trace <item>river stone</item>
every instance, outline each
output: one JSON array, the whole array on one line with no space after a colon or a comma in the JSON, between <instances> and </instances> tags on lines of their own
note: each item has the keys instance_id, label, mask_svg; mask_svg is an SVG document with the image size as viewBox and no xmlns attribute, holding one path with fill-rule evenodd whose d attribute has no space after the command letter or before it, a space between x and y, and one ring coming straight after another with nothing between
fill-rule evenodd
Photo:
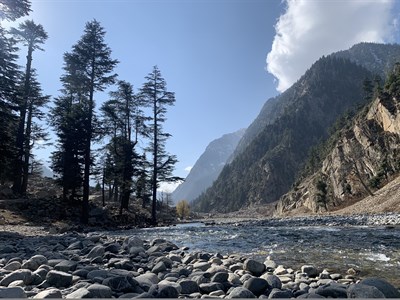
<instances>
[{"instance_id":1,"label":"river stone","mask_svg":"<svg viewBox=\"0 0 400 300\"><path fill-rule=\"evenodd\" d=\"M20 287L11 287L9 288L0 288L0 298L27 298L27 296L24 290Z\"/></svg>"},{"instance_id":2,"label":"river stone","mask_svg":"<svg viewBox=\"0 0 400 300\"><path fill-rule=\"evenodd\" d=\"M241 283L240 278L237 274L232 273L228 273L229 277L228 278L228 282L229 282L234 285L236 286L241 285L242 285L242 281Z\"/></svg>"},{"instance_id":3,"label":"river stone","mask_svg":"<svg viewBox=\"0 0 400 300\"><path fill-rule=\"evenodd\" d=\"M264 274L259 278L265 279L268 283L271 288L276 288L281 289L282 287L282 283L279 277L275 275L269 274Z\"/></svg>"},{"instance_id":4,"label":"river stone","mask_svg":"<svg viewBox=\"0 0 400 300\"><path fill-rule=\"evenodd\" d=\"M326 298L347 298L347 295L346 286L334 283L332 283L327 285L321 286L316 289L315 293L320 295Z\"/></svg>"},{"instance_id":5,"label":"river stone","mask_svg":"<svg viewBox=\"0 0 400 300\"><path fill-rule=\"evenodd\" d=\"M105 247L101 245L96 245L98 246L94 246L87 255L88 258L92 258L92 259L100 256L101 258L104 255L105 251Z\"/></svg>"},{"instance_id":6,"label":"river stone","mask_svg":"<svg viewBox=\"0 0 400 300\"><path fill-rule=\"evenodd\" d=\"M153 268L151 272L157 274L161 272L163 272L167 270L167 268L163 262L158 262Z\"/></svg>"},{"instance_id":7,"label":"river stone","mask_svg":"<svg viewBox=\"0 0 400 300\"><path fill-rule=\"evenodd\" d=\"M198 269L202 271L205 271L211 267L211 265L207 262L198 262L194 263L193 267L194 269Z\"/></svg>"},{"instance_id":8,"label":"river stone","mask_svg":"<svg viewBox=\"0 0 400 300\"><path fill-rule=\"evenodd\" d=\"M107 278L101 283L109 287L114 291L120 292L127 293L135 291L136 286L140 285L139 284L136 280L131 277L127 276L117 276L119 277L115 277Z\"/></svg>"},{"instance_id":9,"label":"river stone","mask_svg":"<svg viewBox=\"0 0 400 300\"><path fill-rule=\"evenodd\" d=\"M35 271L39 266L39 264L35 261L30 259L28 260L21 265L21 268L24 269L28 269L32 271Z\"/></svg>"},{"instance_id":10,"label":"river stone","mask_svg":"<svg viewBox=\"0 0 400 300\"><path fill-rule=\"evenodd\" d=\"M243 286L249 290L256 296L260 296L260 295L265 293L270 287L268 283L265 279L254 277L255 278L251 278L246 281L245 281Z\"/></svg>"},{"instance_id":11,"label":"river stone","mask_svg":"<svg viewBox=\"0 0 400 300\"><path fill-rule=\"evenodd\" d=\"M260 276L265 270L265 265L255 260L251 259L247 259L244 263L243 269L250 272L251 273L256 276Z\"/></svg>"},{"instance_id":12,"label":"river stone","mask_svg":"<svg viewBox=\"0 0 400 300\"><path fill-rule=\"evenodd\" d=\"M7 286L10 287L15 287L19 286L20 287L24 287L25 285L23 280L16 280L18 281L14 281Z\"/></svg>"},{"instance_id":13,"label":"river stone","mask_svg":"<svg viewBox=\"0 0 400 300\"><path fill-rule=\"evenodd\" d=\"M12 261L12 262L7 264L3 269L9 271L13 271L17 270L21 268L21 263L17 261Z\"/></svg>"},{"instance_id":14,"label":"river stone","mask_svg":"<svg viewBox=\"0 0 400 300\"><path fill-rule=\"evenodd\" d=\"M376 288L384 294L386 298L400 298L400 293L395 287L385 280L384 279L376 278L368 278L361 280L361 284L372 286L376 287Z\"/></svg>"},{"instance_id":15,"label":"river stone","mask_svg":"<svg viewBox=\"0 0 400 300\"><path fill-rule=\"evenodd\" d=\"M155 259L155 263L163 262L164 264L167 268L171 268L173 264L173 262L170 258L163 256L161 257L159 257Z\"/></svg>"},{"instance_id":16,"label":"river stone","mask_svg":"<svg viewBox=\"0 0 400 300\"><path fill-rule=\"evenodd\" d=\"M212 283L203 283L199 285L200 292L203 294L208 294L214 291L221 290L225 289L224 288L224 285L220 283L214 282L210 282Z\"/></svg>"},{"instance_id":17,"label":"river stone","mask_svg":"<svg viewBox=\"0 0 400 300\"><path fill-rule=\"evenodd\" d=\"M110 252L116 254L120 251L121 247L121 245L117 243L112 243L108 245L105 248L105 252Z\"/></svg>"},{"instance_id":18,"label":"river stone","mask_svg":"<svg viewBox=\"0 0 400 300\"><path fill-rule=\"evenodd\" d=\"M243 268L243 263L235 263L237 264L233 264L229 266L229 270L233 272L235 272L237 270L242 270Z\"/></svg>"},{"instance_id":19,"label":"river stone","mask_svg":"<svg viewBox=\"0 0 400 300\"><path fill-rule=\"evenodd\" d=\"M351 284L347 289L347 297L350 298L386 298L384 294L374 286L371 286L363 284Z\"/></svg>"},{"instance_id":20,"label":"river stone","mask_svg":"<svg viewBox=\"0 0 400 300\"><path fill-rule=\"evenodd\" d=\"M67 300L69 298L79 299L86 298L93 298L92 294L91 293L87 288L83 287L82 287L71 293L66 296Z\"/></svg>"},{"instance_id":21,"label":"river stone","mask_svg":"<svg viewBox=\"0 0 400 300\"><path fill-rule=\"evenodd\" d=\"M182 263L186 265L190 264L195 258L195 255L193 254L186 254L184 258L182 259Z\"/></svg>"},{"instance_id":22,"label":"river stone","mask_svg":"<svg viewBox=\"0 0 400 300\"><path fill-rule=\"evenodd\" d=\"M69 260L64 260L62 261L56 265L54 267L55 270L66 272L71 272L75 271L78 264L78 262Z\"/></svg>"},{"instance_id":23,"label":"river stone","mask_svg":"<svg viewBox=\"0 0 400 300\"><path fill-rule=\"evenodd\" d=\"M314 266L310 265L303 265L301 268L301 272L306 274L310 277L317 277L319 273L317 269Z\"/></svg>"},{"instance_id":24,"label":"river stone","mask_svg":"<svg viewBox=\"0 0 400 300\"><path fill-rule=\"evenodd\" d=\"M256 298L254 294L251 291L244 287L234 287L226 297L227 298L231 299L232 298Z\"/></svg>"},{"instance_id":25,"label":"river stone","mask_svg":"<svg viewBox=\"0 0 400 300\"><path fill-rule=\"evenodd\" d=\"M44 255L35 255L31 257L30 260L35 262L40 266L46 264L47 264L48 260Z\"/></svg>"},{"instance_id":26,"label":"river stone","mask_svg":"<svg viewBox=\"0 0 400 300\"><path fill-rule=\"evenodd\" d=\"M75 242L74 242L67 247L67 250L78 250L83 249L84 246L83 245L82 241L77 241Z\"/></svg>"},{"instance_id":27,"label":"river stone","mask_svg":"<svg viewBox=\"0 0 400 300\"><path fill-rule=\"evenodd\" d=\"M23 280L26 285L29 285L31 282L32 278L32 274L31 270L25 269L19 269L7 275L0 281L0 285L3 286L8 286L11 282L19 280Z\"/></svg>"},{"instance_id":28,"label":"river stone","mask_svg":"<svg viewBox=\"0 0 400 300\"><path fill-rule=\"evenodd\" d=\"M55 287L59 288L62 287L69 287L72 283L73 276L70 274L64 272L51 270L47 273L46 280L49 285Z\"/></svg>"},{"instance_id":29,"label":"river stone","mask_svg":"<svg viewBox=\"0 0 400 300\"><path fill-rule=\"evenodd\" d=\"M95 278L101 278L105 279L105 278L109 277L109 272L105 270L93 270L89 272L86 277L87 277L87 279L93 280Z\"/></svg>"},{"instance_id":30,"label":"river stone","mask_svg":"<svg viewBox=\"0 0 400 300\"><path fill-rule=\"evenodd\" d=\"M174 298L178 298L179 294L178 290L175 287L171 286L160 286L156 297L159 298L167 298L171 299Z\"/></svg>"},{"instance_id":31,"label":"river stone","mask_svg":"<svg viewBox=\"0 0 400 300\"><path fill-rule=\"evenodd\" d=\"M273 273L275 275L284 275L288 273L286 269L281 265L280 265L276 268L275 269Z\"/></svg>"},{"instance_id":32,"label":"river stone","mask_svg":"<svg viewBox=\"0 0 400 300\"><path fill-rule=\"evenodd\" d=\"M152 273L145 273L134 278L139 284L142 287L150 287L154 284L158 284L159 280L158 276Z\"/></svg>"},{"instance_id":33,"label":"river stone","mask_svg":"<svg viewBox=\"0 0 400 300\"><path fill-rule=\"evenodd\" d=\"M227 272L218 272L211 278L211 282L223 283L228 281L229 275Z\"/></svg>"},{"instance_id":34,"label":"river stone","mask_svg":"<svg viewBox=\"0 0 400 300\"><path fill-rule=\"evenodd\" d=\"M93 298L112 298L112 292L110 287L100 284L95 283L95 284L90 285L87 289L91 294Z\"/></svg>"},{"instance_id":35,"label":"river stone","mask_svg":"<svg viewBox=\"0 0 400 300\"><path fill-rule=\"evenodd\" d=\"M285 298L292 298L293 296L293 295L292 291L288 290L282 290L274 288L275 289L272 289L268 296L268 299Z\"/></svg>"},{"instance_id":36,"label":"river stone","mask_svg":"<svg viewBox=\"0 0 400 300\"><path fill-rule=\"evenodd\" d=\"M175 262L182 263L182 257L178 255L174 254L169 254L169 256L168 256L171 261Z\"/></svg>"},{"instance_id":37,"label":"river stone","mask_svg":"<svg viewBox=\"0 0 400 300\"><path fill-rule=\"evenodd\" d=\"M147 252L146 251L143 247L133 246L129 248L129 254L132 256L137 256L141 253Z\"/></svg>"},{"instance_id":38,"label":"river stone","mask_svg":"<svg viewBox=\"0 0 400 300\"><path fill-rule=\"evenodd\" d=\"M276 263L272 260L268 259L264 261L264 265L265 265L267 271L273 271L276 267Z\"/></svg>"},{"instance_id":39,"label":"river stone","mask_svg":"<svg viewBox=\"0 0 400 300\"><path fill-rule=\"evenodd\" d=\"M52 288L50 289L49 289L42 291L33 297L33 298L37 299L52 298L62 298L62 294L60 290L58 289Z\"/></svg>"},{"instance_id":40,"label":"river stone","mask_svg":"<svg viewBox=\"0 0 400 300\"><path fill-rule=\"evenodd\" d=\"M190 294L194 293L199 292L199 287L197 283L195 281L191 280L185 280L187 279L180 281L179 284L181 288L181 293L184 294Z\"/></svg>"}]
</instances>

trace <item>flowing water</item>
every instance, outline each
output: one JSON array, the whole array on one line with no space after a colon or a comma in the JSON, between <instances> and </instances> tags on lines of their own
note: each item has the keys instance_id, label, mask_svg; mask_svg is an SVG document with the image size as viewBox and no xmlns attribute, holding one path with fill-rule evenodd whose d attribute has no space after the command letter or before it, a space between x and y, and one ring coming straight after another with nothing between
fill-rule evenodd
<instances>
[{"instance_id":1,"label":"flowing water","mask_svg":"<svg viewBox=\"0 0 400 300\"><path fill-rule=\"evenodd\" d=\"M320 268L328 268L335 272L345 274L350 267L360 271L360 277L373 276L385 278L397 286L400 286L400 227L390 228L375 226L332 227L328 226L288 227L283 226L271 227L254 224L236 226L231 224L206 226L200 222L169 227L140 229L114 233L118 235L134 235L144 239L164 238L173 242L180 247L187 246L192 251L204 251L212 253L235 254L256 258L260 261L264 261L268 255L278 264L298 270L302 264L311 264Z\"/></svg>"}]
</instances>

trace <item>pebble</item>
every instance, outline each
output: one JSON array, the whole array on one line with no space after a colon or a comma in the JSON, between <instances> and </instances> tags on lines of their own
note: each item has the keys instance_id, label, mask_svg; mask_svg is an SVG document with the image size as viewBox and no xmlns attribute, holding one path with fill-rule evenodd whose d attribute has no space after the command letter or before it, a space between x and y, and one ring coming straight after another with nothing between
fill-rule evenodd
<instances>
[{"instance_id":1,"label":"pebble","mask_svg":"<svg viewBox=\"0 0 400 300\"><path fill-rule=\"evenodd\" d=\"M165 298L180 298L184 297L199 298L271 298L366 297L391 297L400 298L400 292L388 282L378 278L367 278L360 281L359 275L361 270L349 269L347 274L334 273L334 270L319 270L311 264L305 264L298 270L278 264L269 257L262 262L251 258L245 258L238 255L227 255L203 252L188 252L163 239L156 239L150 242L134 237L122 238L96 234L89 235L73 233L65 233L51 236L34 237L14 243L6 240L0 242L12 245L8 248L0 243L0 266L0 297L36 298L146 298L150 297ZM6 253L4 249L10 252L12 247L12 254Z\"/></svg>"}]
</instances>

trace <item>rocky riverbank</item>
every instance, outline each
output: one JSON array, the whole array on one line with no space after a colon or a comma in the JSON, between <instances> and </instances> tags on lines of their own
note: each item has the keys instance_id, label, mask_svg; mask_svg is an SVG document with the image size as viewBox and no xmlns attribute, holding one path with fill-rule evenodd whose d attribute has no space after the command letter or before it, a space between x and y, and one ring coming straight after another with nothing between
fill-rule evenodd
<instances>
[{"instance_id":1,"label":"rocky riverbank","mask_svg":"<svg viewBox=\"0 0 400 300\"><path fill-rule=\"evenodd\" d=\"M269 227L276 227L281 226L286 227L297 226L395 226L400 225L400 213L390 212L391 213L371 214L336 215L335 214L325 215L313 215L290 217L280 217L258 218L243 217L237 218L238 217L225 218L221 217L217 218L206 218L197 221L207 224L231 224L252 226L257 225Z\"/></svg>"},{"instance_id":2,"label":"rocky riverbank","mask_svg":"<svg viewBox=\"0 0 400 300\"><path fill-rule=\"evenodd\" d=\"M311 265L303 265L298 271L278 264L266 257L264 262L235 255L229 255L222 253L192 252L185 248L179 248L171 242L163 239L145 241L135 236L125 238L96 233L85 234L74 232L55 235L39 235L43 232L38 229L35 235L30 236L9 232L0 232L0 297L37 298L176 298L280 298L363 297L391 297L400 298L400 292L388 282L377 278L358 279L358 270L349 269L346 274L338 274L333 270L316 268Z\"/></svg>"}]
</instances>

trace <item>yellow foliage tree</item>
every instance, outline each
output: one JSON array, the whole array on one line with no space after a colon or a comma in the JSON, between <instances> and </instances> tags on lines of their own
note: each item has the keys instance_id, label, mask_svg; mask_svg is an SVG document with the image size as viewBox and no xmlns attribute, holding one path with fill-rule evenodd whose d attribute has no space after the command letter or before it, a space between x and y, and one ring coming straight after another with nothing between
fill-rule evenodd
<instances>
[{"instance_id":1,"label":"yellow foliage tree","mask_svg":"<svg viewBox=\"0 0 400 300\"><path fill-rule=\"evenodd\" d=\"M190 212L190 208L189 204L187 200L182 200L178 202L176 206L176 211L178 215L181 219L189 217Z\"/></svg>"}]
</instances>

